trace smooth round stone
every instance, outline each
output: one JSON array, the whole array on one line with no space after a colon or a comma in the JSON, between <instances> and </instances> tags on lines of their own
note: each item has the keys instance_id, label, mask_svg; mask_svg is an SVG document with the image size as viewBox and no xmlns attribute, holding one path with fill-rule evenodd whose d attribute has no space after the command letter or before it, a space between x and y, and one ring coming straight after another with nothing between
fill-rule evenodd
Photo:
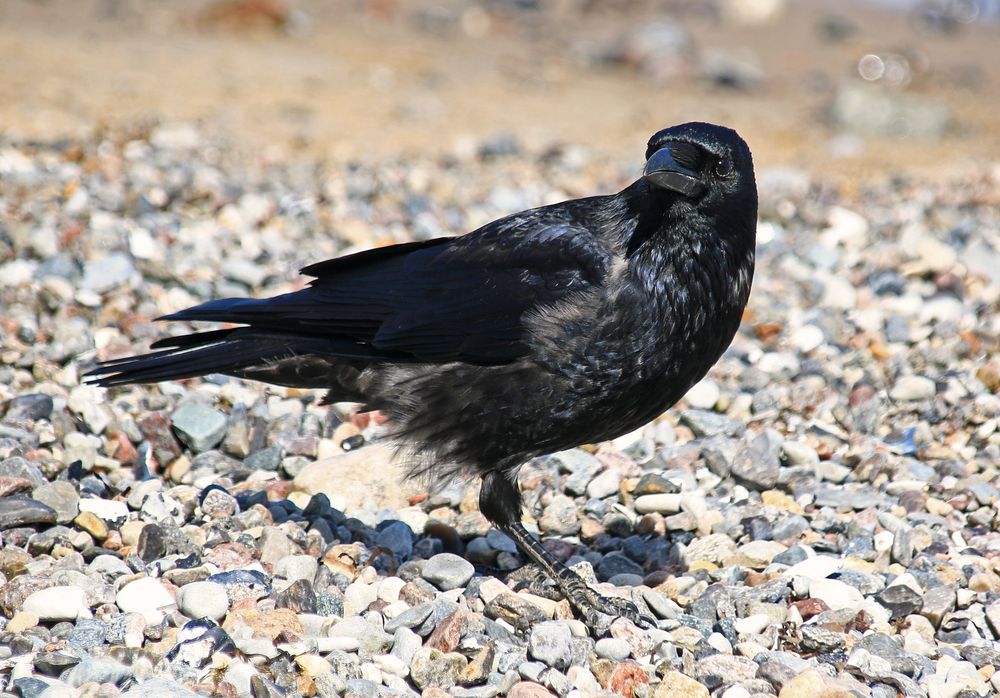
<instances>
[{"instance_id":1,"label":"smooth round stone","mask_svg":"<svg viewBox=\"0 0 1000 698\"><path fill-rule=\"evenodd\" d=\"M586 492L589 497L601 499L618 493L619 488L621 481L621 474L614 470L604 470L587 484Z\"/></svg>"},{"instance_id":2,"label":"smooth round stone","mask_svg":"<svg viewBox=\"0 0 1000 698\"><path fill-rule=\"evenodd\" d=\"M616 638L602 638L596 642L595 651L599 657L616 661L622 661L628 658L631 652L630 646L624 639Z\"/></svg>"},{"instance_id":3,"label":"smooth round stone","mask_svg":"<svg viewBox=\"0 0 1000 698\"><path fill-rule=\"evenodd\" d=\"M193 619L208 618L219 620L225 616L229 609L229 601L227 592L224 586L213 582L202 581L188 584L180 588L177 593L177 602L179 610L186 616Z\"/></svg>"},{"instance_id":4,"label":"smooth round stone","mask_svg":"<svg viewBox=\"0 0 1000 698\"><path fill-rule=\"evenodd\" d=\"M742 635L759 635L771 624L772 620L767 614L760 613L736 620L733 624L735 631Z\"/></svg>"},{"instance_id":5,"label":"smooth round stone","mask_svg":"<svg viewBox=\"0 0 1000 698\"><path fill-rule=\"evenodd\" d=\"M815 325L809 324L801 327L794 332L790 339L792 344L802 353L808 353L823 345L825 339L822 330Z\"/></svg>"},{"instance_id":6,"label":"smooth round stone","mask_svg":"<svg viewBox=\"0 0 1000 698\"><path fill-rule=\"evenodd\" d=\"M718 632L713 632L706 640L707 644L719 652L725 654L732 654L733 650L732 644L730 642L725 636Z\"/></svg>"},{"instance_id":7,"label":"smooth round stone","mask_svg":"<svg viewBox=\"0 0 1000 698\"><path fill-rule=\"evenodd\" d=\"M819 463L819 457L815 449L807 444L800 441L789 440L783 442L781 446L781 451L783 459L788 465L813 465Z\"/></svg>"},{"instance_id":8,"label":"smooth round stone","mask_svg":"<svg viewBox=\"0 0 1000 698\"><path fill-rule=\"evenodd\" d=\"M456 555L449 553L441 553L430 558L424 565L421 572L423 578L443 591L454 589L462 587L471 579L475 570L473 565L466 560Z\"/></svg>"},{"instance_id":9,"label":"smooth round stone","mask_svg":"<svg viewBox=\"0 0 1000 698\"><path fill-rule=\"evenodd\" d=\"M21 611L35 615L42 622L64 621L74 621L78 618L90 616L89 606L84 589L74 586L57 586L37 591L27 597L21 607Z\"/></svg>"},{"instance_id":10,"label":"smooth round stone","mask_svg":"<svg viewBox=\"0 0 1000 698\"><path fill-rule=\"evenodd\" d=\"M378 587L373 584L367 584L359 579L349 585L344 592L344 607L345 615L349 615L361 613L367 609L378 597Z\"/></svg>"},{"instance_id":11,"label":"smooth round stone","mask_svg":"<svg viewBox=\"0 0 1000 698\"><path fill-rule=\"evenodd\" d=\"M81 512L74 520L76 527L88 533L98 541L103 541L109 536L109 529L106 522L91 512Z\"/></svg>"},{"instance_id":12,"label":"smooth round stone","mask_svg":"<svg viewBox=\"0 0 1000 698\"><path fill-rule=\"evenodd\" d=\"M378 547L385 548L391 551L399 563L404 562L412 555L414 538L413 531L409 525L401 521L395 521L382 528L378 533L375 542Z\"/></svg>"},{"instance_id":13,"label":"smooth round stone","mask_svg":"<svg viewBox=\"0 0 1000 698\"><path fill-rule=\"evenodd\" d=\"M685 396L685 399L691 408L705 410L713 410L721 395L721 391L717 384L712 380L708 378L704 378L689 389Z\"/></svg>"},{"instance_id":14,"label":"smooth round stone","mask_svg":"<svg viewBox=\"0 0 1000 698\"><path fill-rule=\"evenodd\" d=\"M157 625L163 620L165 612L171 609L175 603L173 597L162 583L157 579L147 577L136 580L128 584L119 591L116 596L116 603L121 610L126 613L132 612L141 614L149 625Z\"/></svg>"},{"instance_id":15,"label":"smooth round stone","mask_svg":"<svg viewBox=\"0 0 1000 698\"><path fill-rule=\"evenodd\" d=\"M661 493L643 495L636 498L634 505L636 511L641 514L650 513L673 514L678 513L681 509L681 505L683 497L680 493Z\"/></svg>"},{"instance_id":16,"label":"smooth round stone","mask_svg":"<svg viewBox=\"0 0 1000 698\"><path fill-rule=\"evenodd\" d=\"M923 376L913 375L909 375L898 378L889 393L891 399L901 402L928 400L933 398L936 393L936 386L933 380Z\"/></svg>"},{"instance_id":17,"label":"smooth round stone","mask_svg":"<svg viewBox=\"0 0 1000 698\"><path fill-rule=\"evenodd\" d=\"M783 544L766 540L756 540L742 545L738 548L737 555L738 563L743 566L759 570L765 568L779 554L788 549Z\"/></svg>"},{"instance_id":18,"label":"smooth round stone","mask_svg":"<svg viewBox=\"0 0 1000 698\"><path fill-rule=\"evenodd\" d=\"M809 594L811 598L817 598L825 602L831 610L839 610L843 609L856 610L864 603L864 598L858 589L838 580L824 579L811 579L809 585Z\"/></svg>"}]
</instances>

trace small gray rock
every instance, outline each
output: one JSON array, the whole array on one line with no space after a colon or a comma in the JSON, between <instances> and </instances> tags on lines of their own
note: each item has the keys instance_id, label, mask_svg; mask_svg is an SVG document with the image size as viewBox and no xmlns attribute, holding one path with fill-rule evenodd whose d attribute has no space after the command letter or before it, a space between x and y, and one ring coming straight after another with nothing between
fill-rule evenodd
<instances>
[{"instance_id":1,"label":"small gray rock","mask_svg":"<svg viewBox=\"0 0 1000 698\"><path fill-rule=\"evenodd\" d=\"M546 621L534 625L530 631L528 647L530 655L536 659L550 666L563 669L568 667L572 659L572 634L568 625L560 621Z\"/></svg>"},{"instance_id":2,"label":"small gray rock","mask_svg":"<svg viewBox=\"0 0 1000 698\"><path fill-rule=\"evenodd\" d=\"M11 422L36 421L42 419L48 419L52 412L54 405L52 397L43 393L32 393L14 397L8 404L6 413L3 421Z\"/></svg>"},{"instance_id":3,"label":"small gray rock","mask_svg":"<svg viewBox=\"0 0 1000 698\"><path fill-rule=\"evenodd\" d=\"M79 505L80 497L75 488L70 482L60 480L37 487L31 494L34 499L52 508L56 513L56 522L62 524L71 523L79 513Z\"/></svg>"},{"instance_id":4,"label":"small gray rock","mask_svg":"<svg viewBox=\"0 0 1000 698\"><path fill-rule=\"evenodd\" d=\"M0 499L0 530L38 524L52 524L57 522L57 511L43 503L21 495L11 495Z\"/></svg>"},{"instance_id":5,"label":"small gray rock","mask_svg":"<svg viewBox=\"0 0 1000 698\"><path fill-rule=\"evenodd\" d=\"M424 564L421 574L423 578L443 591L454 589L464 586L474 574L475 570L474 566L466 560L456 555L449 553L442 553L434 556Z\"/></svg>"},{"instance_id":6,"label":"small gray rock","mask_svg":"<svg viewBox=\"0 0 1000 698\"><path fill-rule=\"evenodd\" d=\"M616 661L622 661L628 658L631 652L630 646L624 639L616 638L602 638L596 642L595 651L599 657Z\"/></svg>"},{"instance_id":7,"label":"small gray rock","mask_svg":"<svg viewBox=\"0 0 1000 698\"><path fill-rule=\"evenodd\" d=\"M216 446L221 442L225 434L227 423L226 415L218 410L190 401L182 406L173 413L172 420L172 426L179 439L193 451L200 453Z\"/></svg>"}]
</instances>

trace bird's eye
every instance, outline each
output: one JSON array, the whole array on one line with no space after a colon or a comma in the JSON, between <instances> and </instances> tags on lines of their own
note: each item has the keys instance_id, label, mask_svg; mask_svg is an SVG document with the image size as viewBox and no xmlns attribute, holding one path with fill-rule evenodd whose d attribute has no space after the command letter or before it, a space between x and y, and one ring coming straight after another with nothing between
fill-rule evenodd
<instances>
[{"instance_id":1,"label":"bird's eye","mask_svg":"<svg viewBox=\"0 0 1000 698\"><path fill-rule=\"evenodd\" d=\"M733 162L729 159L720 159L715 166L715 174L720 177L724 178L730 176L734 170Z\"/></svg>"}]
</instances>

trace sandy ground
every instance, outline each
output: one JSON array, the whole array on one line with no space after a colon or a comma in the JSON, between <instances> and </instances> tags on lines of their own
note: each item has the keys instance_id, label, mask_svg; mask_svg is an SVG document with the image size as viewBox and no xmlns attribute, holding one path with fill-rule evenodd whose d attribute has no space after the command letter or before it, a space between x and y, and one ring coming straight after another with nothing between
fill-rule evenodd
<instances>
[{"instance_id":1,"label":"sandy ground","mask_svg":"<svg viewBox=\"0 0 1000 698\"><path fill-rule=\"evenodd\" d=\"M207 0L159 3L136 0L6 0L0 4L0 121L6 138L51 139L105 126L128 127L152 121L196 121L229 134L237 147L324 158L380 156L398 151L434 152L498 133L512 133L529 146L561 139L623 158L642 149L648 134L665 125L696 118L734 125L752 145L759 166L793 164L847 182L904 173L946 172L990 165L1000 159L1000 62L996 61L1000 24L963 26L953 34L932 36L917 31L908 17L852 5L839 5L838 16L849 18L860 30L852 39L839 43L821 40L816 26L830 11L818 3L792 3L776 18L757 27L709 18L689 8L679 15L701 48L722 47L748 55L765 73L764 81L749 91L722 90L692 76L658 84L626 67L588 67L575 56L657 16L665 3L632 3L627 12L610 10L608 2L589 12L552 11L529 21L487 15L468 32L458 26L438 31L420 29L411 3L299 1L292 6L305 25L294 31L206 20ZM867 137L859 153L834 158L829 144L837 132L825 119L835 85L854 76L860 55L889 51L919 51L931 68L907 92L951 107L955 122L947 137L930 141Z\"/></svg>"}]
</instances>

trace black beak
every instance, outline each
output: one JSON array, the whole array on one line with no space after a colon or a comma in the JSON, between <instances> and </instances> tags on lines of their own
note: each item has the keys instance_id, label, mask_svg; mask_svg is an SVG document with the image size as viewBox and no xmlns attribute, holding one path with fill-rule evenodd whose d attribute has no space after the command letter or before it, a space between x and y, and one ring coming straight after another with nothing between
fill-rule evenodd
<instances>
[{"instance_id":1,"label":"black beak","mask_svg":"<svg viewBox=\"0 0 1000 698\"><path fill-rule=\"evenodd\" d=\"M669 144L654 152L648 159L643 172L643 177L652 184L661 188L676 192L686 197L693 197L698 195L705 189L705 185L699 180L697 172L681 165L677 162L672 153Z\"/></svg>"}]
</instances>

